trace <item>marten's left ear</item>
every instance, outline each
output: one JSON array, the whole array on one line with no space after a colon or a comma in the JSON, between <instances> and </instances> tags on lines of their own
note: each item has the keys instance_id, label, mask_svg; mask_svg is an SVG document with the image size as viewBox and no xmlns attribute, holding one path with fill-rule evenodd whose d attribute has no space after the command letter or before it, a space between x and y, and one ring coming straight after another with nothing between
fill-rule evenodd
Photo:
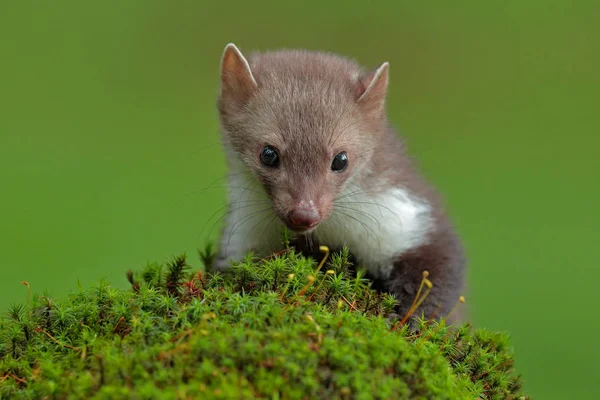
<instances>
[{"instance_id":1,"label":"marten's left ear","mask_svg":"<svg viewBox=\"0 0 600 400\"><path fill-rule=\"evenodd\" d=\"M225 47L221 62L221 98L230 104L241 108L258 85L253 75L248 62L239 49L232 42Z\"/></svg>"},{"instance_id":2,"label":"marten's left ear","mask_svg":"<svg viewBox=\"0 0 600 400\"><path fill-rule=\"evenodd\" d=\"M378 114L384 111L389 78L389 63L385 62L377 69L359 76L358 81L358 97L357 101L362 109L368 113Z\"/></svg>"}]
</instances>

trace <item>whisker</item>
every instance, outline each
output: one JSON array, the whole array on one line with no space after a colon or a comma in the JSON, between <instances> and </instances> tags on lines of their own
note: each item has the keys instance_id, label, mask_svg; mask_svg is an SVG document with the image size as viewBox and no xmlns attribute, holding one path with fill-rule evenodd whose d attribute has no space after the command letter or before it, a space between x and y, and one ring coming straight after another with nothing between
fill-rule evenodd
<instances>
[{"instance_id":1,"label":"whisker","mask_svg":"<svg viewBox=\"0 0 600 400\"><path fill-rule=\"evenodd\" d=\"M374 185L364 188L357 184L350 183L350 185L354 185L360 188L360 189L353 191L352 192L343 194L335 199L335 201L337 201L347 197L356 195L364 193L380 193L376 191L371 191L367 190L370 189L389 186L389 183L385 182L380 184Z\"/></svg>"},{"instance_id":2,"label":"whisker","mask_svg":"<svg viewBox=\"0 0 600 400\"><path fill-rule=\"evenodd\" d=\"M359 223L365 230L367 234L371 233L376 239L378 243L378 247L382 246L381 245L380 241L378 236L373 229L369 227L366 223L353 216L352 215L342 211L336 210L333 212L337 212Z\"/></svg>"},{"instance_id":3,"label":"whisker","mask_svg":"<svg viewBox=\"0 0 600 400\"><path fill-rule=\"evenodd\" d=\"M365 211L355 208L347 206L344 206L337 204L334 203L334 207L341 208L345 210L358 213L365 216L375 223L377 224L378 229L380 229L381 228L379 220L371 215L371 214Z\"/></svg>"},{"instance_id":4,"label":"whisker","mask_svg":"<svg viewBox=\"0 0 600 400\"><path fill-rule=\"evenodd\" d=\"M355 156L355 159L360 159L365 158L374 154L377 149L378 148L374 147L370 149L359 154Z\"/></svg>"},{"instance_id":5,"label":"whisker","mask_svg":"<svg viewBox=\"0 0 600 400\"><path fill-rule=\"evenodd\" d=\"M339 115L334 125L331 130L331 134L329 138L328 144L331 146L336 142L332 143L333 136L336 130L337 130L342 119L353 104L351 102L347 102L349 103L347 104Z\"/></svg>"},{"instance_id":6,"label":"whisker","mask_svg":"<svg viewBox=\"0 0 600 400\"><path fill-rule=\"evenodd\" d=\"M268 218L274 214L274 212L271 208L271 211L262 219L253 226L248 233L248 236L250 236L256 227L262 223L263 223L266 218Z\"/></svg>"},{"instance_id":7,"label":"whisker","mask_svg":"<svg viewBox=\"0 0 600 400\"><path fill-rule=\"evenodd\" d=\"M219 222L233 213L243 208L246 208L246 206L243 206L229 211L214 222L208 235L209 237L212 233L212 232L216 226ZM256 204L248 205L248 207L251 206L259 206L265 204L263 203L260 203ZM246 217L251 214L246 214L241 217L242 218ZM233 225L232 228L233 230Z\"/></svg>"},{"instance_id":8,"label":"whisker","mask_svg":"<svg viewBox=\"0 0 600 400\"><path fill-rule=\"evenodd\" d=\"M234 212L252 205L258 205L263 204L270 201L267 199L255 199L241 200L244 196L246 190L256 182L250 181L245 187L233 186L229 186L231 187L238 188L243 190L239 197L238 196L238 201L234 202L229 202L231 203L225 205L225 207L229 206L230 207L234 204L238 204L245 201L250 204L229 211L224 215L219 218L213 225L208 233L210 234L218 222L227 216ZM211 218L212 220L212 215Z\"/></svg>"},{"instance_id":9,"label":"whisker","mask_svg":"<svg viewBox=\"0 0 600 400\"><path fill-rule=\"evenodd\" d=\"M362 121L361 120L357 118L350 121L352 122L349 123L341 130L338 133L335 139L331 145L333 147L337 141L341 136L344 133L350 128L360 123Z\"/></svg>"},{"instance_id":10,"label":"whisker","mask_svg":"<svg viewBox=\"0 0 600 400\"><path fill-rule=\"evenodd\" d=\"M247 222L252 219L263 214L264 213L272 209L271 207L248 214L248 215L245 216L238 221L233 225L231 229L226 247L227 250L229 245L229 244L233 236L237 230Z\"/></svg>"},{"instance_id":11,"label":"whisker","mask_svg":"<svg viewBox=\"0 0 600 400\"><path fill-rule=\"evenodd\" d=\"M243 200L227 204L221 207L210 216L203 226L197 238L199 240L206 227L215 216L224 209L231 207L238 204L243 204L242 206L231 209L215 221L212 226L209 232L209 237L214 228L222 219L226 217L232 213L248 207L257 206L271 202L265 198L264 200Z\"/></svg>"},{"instance_id":12,"label":"whisker","mask_svg":"<svg viewBox=\"0 0 600 400\"><path fill-rule=\"evenodd\" d=\"M402 219L393 211L388 207L381 204L375 202L357 201L356 202L352 201L346 201L344 202L340 202L339 204L359 204L372 205L376 206L380 208L381 215L383 218L383 214L381 210L382 209L384 209L388 211L392 214L400 221L402 221ZM333 203L337 205L338 203L335 202Z\"/></svg>"},{"instance_id":13,"label":"whisker","mask_svg":"<svg viewBox=\"0 0 600 400\"><path fill-rule=\"evenodd\" d=\"M279 217L277 215L273 210L270 215L271 215L271 217L269 221L265 226L265 227L261 233L260 238L260 242L264 241L263 240L264 235L269 228L270 228L274 221ZM268 217L269 216L265 217L268 218Z\"/></svg>"},{"instance_id":14,"label":"whisker","mask_svg":"<svg viewBox=\"0 0 600 400\"><path fill-rule=\"evenodd\" d=\"M350 229L344 224L342 219L334 212L333 211L328 220L323 223L326 224L331 225L333 229L337 229L338 225L342 227L349 233L351 233Z\"/></svg>"}]
</instances>

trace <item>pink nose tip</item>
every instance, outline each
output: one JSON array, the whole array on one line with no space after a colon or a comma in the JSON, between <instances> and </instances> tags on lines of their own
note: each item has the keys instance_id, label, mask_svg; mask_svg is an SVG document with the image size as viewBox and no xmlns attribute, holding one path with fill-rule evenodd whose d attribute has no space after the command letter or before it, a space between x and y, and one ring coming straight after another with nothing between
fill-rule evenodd
<instances>
[{"instance_id":1,"label":"pink nose tip","mask_svg":"<svg viewBox=\"0 0 600 400\"><path fill-rule=\"evenodd\" d=\"M289 213L288 216L289 221L293 227L298 228L311 228L318 224L319 220L319 215L318 211L314 208L297 208Z\"/></svg>"}]
</instances>

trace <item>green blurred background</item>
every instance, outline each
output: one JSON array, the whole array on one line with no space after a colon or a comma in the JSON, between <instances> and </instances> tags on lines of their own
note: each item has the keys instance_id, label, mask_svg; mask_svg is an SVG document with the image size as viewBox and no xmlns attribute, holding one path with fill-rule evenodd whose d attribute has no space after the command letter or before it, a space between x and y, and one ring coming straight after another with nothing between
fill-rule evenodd
<instances>
[{"instance_id":1,"label":"green blurred background","mask_svg":"<svg viewBox=\"0 0 600 400\"><path fill-rule=\"evenodd\" d=\"M511 332L527 391L540 399L591 397L597 387L599 351L595 336L600 328L598 291L589 285L600 279L597 254L600 193L598 160L600 80L600 3L577 1L412 1L292 2L108 1L2 2L0 9L0 308L27 298L21 280L29 281L34 291L61 295L74 288L78 279L86 286L104 276L125 288L124 270L185 251L191 254L219 229L201 231L212 214L225 203L220 180L214 189L201 190L225 175L224 159L219 142L215 106L220 56L224 45L232 40L244 51L291 47L336 51L372 67L391 61L390 117L404 134L423 171L443 192L470 254L470 289L468 300L475 325Z\"/></svg>"}]
</instances>

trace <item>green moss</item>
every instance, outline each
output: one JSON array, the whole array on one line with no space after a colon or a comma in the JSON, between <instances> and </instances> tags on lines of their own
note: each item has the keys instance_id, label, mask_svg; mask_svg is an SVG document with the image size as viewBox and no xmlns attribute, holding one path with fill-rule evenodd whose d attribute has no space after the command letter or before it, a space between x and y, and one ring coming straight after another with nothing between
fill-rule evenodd
<instances>
[{"instance_id":1,"label":"green moss","mask_svg":"<svg viewBox=\"0 0 600 400\"><path fill-rule=\"evenodd\" d=\"M255 260L251 255L225 275L203 271L192 272L185 256L176 257L165 265L149 264L141 271L127 273L133 288L126 290L117 289L104 280L87 290L81 288L58 302L48 296L37 296L25 305L13 305L0 321L0 399L127 398L137 399L240 398L305 399L312 398L347 399L434 398L439 399L520 398L520 381L512 370L513 360L507 337L502 334L473 329L468 326L450 327L439 321L418 320L419 330L396 329L389 316L395 304L393 297L371 291L363 275L350 273L347 250L332 256L319 272L315 261L297 254L292 250L265 260ZM211 250L199 253L207 264L213 259Z\"/></svg>"}]
</instances>

